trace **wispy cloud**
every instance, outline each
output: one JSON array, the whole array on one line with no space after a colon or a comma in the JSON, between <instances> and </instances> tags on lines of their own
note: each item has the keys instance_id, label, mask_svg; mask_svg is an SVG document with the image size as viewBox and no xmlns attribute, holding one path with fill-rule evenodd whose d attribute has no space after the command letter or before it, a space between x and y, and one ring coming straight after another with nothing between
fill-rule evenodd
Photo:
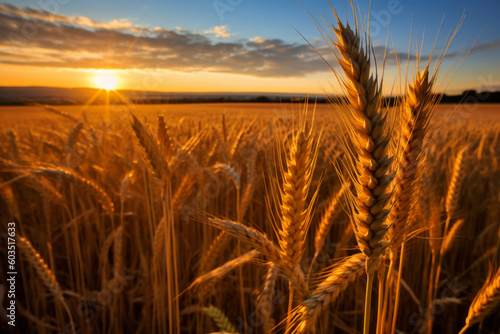
<instances>
[{"instance_id":1,"label":"wispy cloud","mask_svg":"<svg viewBox=\"0 0 500 334\"><path fill-rule=\"evenodd\" d=\"M234 34L229 33L230 29L227 25L222 25L224 26L216 26L208 30L205 30L204 33L207 34L213 34L217 37L215 38L229 38L234 37Z\"/></svg>"},{"instance_id":2,"label":"wispy cloud","mask_svg":"<svg viewBox=\"0 0 500 334\"><path fill-rule=\"evenodd\" d=\"M67 24L73 24L85 27L109 29L128 30L140 32L144 30L133 24L127 19L117 19L107 22L98 22L83 16L74 17L76 16L67 16L30 7L24 8L20 8L7 4L0 4L0 13L8 15L27 18L37 22L49 22Z\"/></svg>"},{"instance_id":3,"label":"wispy cloud","mask_svg":"<svg viewBox=\"0 0 500 334\"><path fill-rule=\"evenodd\" d=\"M165 69L184 72L200 71L243 74L261 77L299 77L310 73L326 71L327 67L307 44L289 43L279 39L267 40L239 40L235 42L218 42L208 37L206 33L194 33L180 27L170 30L159 27L149 28L134 25L127 20L116 20L109 22L97 22L85 17L75 17L53 14L34 8L20 8L8 5L0 5L0 63L52 67L130 69ZM207 31L223 38L232 37L227 26L218 26Z\"/></svg>"}]
</instances>

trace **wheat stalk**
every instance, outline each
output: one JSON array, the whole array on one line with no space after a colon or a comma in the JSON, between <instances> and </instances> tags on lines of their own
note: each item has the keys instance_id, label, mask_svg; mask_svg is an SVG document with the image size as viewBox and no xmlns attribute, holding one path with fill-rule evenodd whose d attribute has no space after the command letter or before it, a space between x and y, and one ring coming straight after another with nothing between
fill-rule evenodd
<instances>
[{"instance_id":1,"label":"wheat stalk","mask_svg":"<svg viewBox=\"0 0 500 334\"><path fill-rule=\"evenodd\" d=\"M123 230L123 226L120 225L115 232L113 254L113 285L119 284L119 278L121 275L124 268L124 256L123 251L124 253L123 246L124 241Z\"/></svg>"}]
</instances>

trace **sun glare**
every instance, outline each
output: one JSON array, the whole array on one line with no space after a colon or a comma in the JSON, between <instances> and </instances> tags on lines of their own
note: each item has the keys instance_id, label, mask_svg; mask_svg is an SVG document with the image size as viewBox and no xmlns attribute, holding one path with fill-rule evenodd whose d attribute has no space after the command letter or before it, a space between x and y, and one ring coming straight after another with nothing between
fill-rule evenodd
<instances>
[{"instance_id":1,"label":"sun glare","mask_svg":"<svg viewBox=\"0 0 500 334\"><path fill-rule=\"evenodd\" d=\"M98 88L108 90L114 90L117 84L117 78L110 74L101 74L97 76L96 76L94 80L95 83Z\"/></svg>"}]
</instances>

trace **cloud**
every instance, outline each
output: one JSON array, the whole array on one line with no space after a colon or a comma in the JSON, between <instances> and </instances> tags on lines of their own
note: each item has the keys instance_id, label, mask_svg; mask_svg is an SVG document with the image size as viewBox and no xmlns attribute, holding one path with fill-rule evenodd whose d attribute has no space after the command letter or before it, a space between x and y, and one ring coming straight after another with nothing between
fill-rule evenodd
<instances>
[{"instance_id":1,"label":"cloud","mask_svg":"<svg viewBox=\"0 0 500 334\"><path fill-rule=\"evenodd\" d=\"M258 36L257 36L253 38L248 39L252 42L254 42L260 44L265 42L265 39L262 38Z\"/></svg>"},{"instance_id":2,"label":"cloud","mask_svg":"<svg viewBox=\"0 0 500 334\"><path fill-rule=\"evenodd\" d=\"M216 38L230 38L234 36L234 34L229 33L230 30L227 25L222 25L224 26L216 26L208 30L205 30L204 33L207 34L215 34Z\"/></svg>"},{"instance_id":3,"label":"cloud","mask_svg":"<svg viewBox=\"0 0 500 334\"><path fill-rule=\"evenodd\" d=\"M280 39L266 40L240 40L235 42L215 41L205 34L192 32L178 27L171 30L160 27L150 28L135 25L127 20L115 20L108 22L97 22L85 17L76 17L54 14L35 8L20 8L9 5L0 5L0 63L49 67L72 68L143 69L161 69L185 72L199 71L241 74L259 77L300 77L308 74L327 71L327 67L323 62L307 44L289 43ZM227 26L210 28L209 32L224 38L231 36Z\"/></svg>"},{"instance_id":4,"label":"cloud","mask_svg":"<svg viewBox=\"0 0 500 334\"><path fill-rule=\"evenodd\" d=\"M67 24L72 24L86 27L95 28L112 29L138 31L139 32L144 30L134 25L127 19L117 19L107 22L98 22L82 16L74 17L76 16L67 16L30 7L24 8L23 9L7 4L0 4L0 13L13 16L29 18L34 22L40 23L41 22L49 22Z\"/></svg>"},{"instance_id":5,"label":"cloud","mask_svg":"<svg viewBox=\"0 0 500 334\"><path fill-rule=\"evenodd\" d=\"M87 68L167 70L183 72L194 72L198 71L249 75L257 77L303 77L310 74L330 71L324 62L307 43L290 43L280 39L265 39L258 36L247 40L229 41L223 40L231 35L227 26L214 27L204 33L191 32L180 27L169 30L161 27L150 28L136 25L125 19L114 20L107 22L98 22L86 17L77 17L51 13L35 8L20 8L10 5L0 4L0 63L65 68ZM500 47L500 40L474 46L472 52L486 52ZM334 64L332 54L325 45L317 49L326 59ZM396 53L388 51L386 61L387 65L395 64ZM374 47L377 59L383 59L384 46ZM398 58L405 61L408 56L404 53L397 53ZM215 40L206 34L214 34L222 39ZM451 57L457 54L450 53L446 57Z\"/></svg>"}]
</instances>

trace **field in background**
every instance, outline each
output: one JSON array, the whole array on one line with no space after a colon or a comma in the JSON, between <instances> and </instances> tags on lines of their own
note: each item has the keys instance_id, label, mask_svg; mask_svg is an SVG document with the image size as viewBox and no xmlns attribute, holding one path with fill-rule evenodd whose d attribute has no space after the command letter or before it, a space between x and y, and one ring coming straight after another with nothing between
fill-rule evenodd
<instances>
[{"instance_id":1,"label":"field in background","mask_svg":"<svg viewBox=\"0 0 500 334\"><path fill-rule=\"evenodd\" d=\"M275 117L289 116L301 109L299 104L292 105L288 103L284 104L272 103L212 103L208 104L179 104L157 105L138 105L134 106L114 105L108 107L103 105L79 106L57 106L56 108L76 117L83 113L87 115L89 121L93 122L103 119L108 119L108 108L111 120L127 118L129 111L137 115L155 118L160 113L166 114L170 122L177 122L182 119L189 119L195 121L219 121L223 113L226 117L247 119L260 118L271 119ZM485 120L500 121L500 104L445 105L436 107L436 115L446 117L451 114L454 119L464 119L481 121ZM44 106L5 106L0 108L0 118L2 122L0 127L4 128L26 122L42 121L50 117ZM326 104L317 104L316 113L319 118L325 115L329 117L333 107ZM308 108L313 111L313 104Z\"/></svg>"},{"instance_id":2,"label":"field in background","mask_svg":"<svg viewBox=\"0 0 500 334\"><path fill-rule=\"evenodd\" d=\"M206 333L221 331L201 309L212 305L222 310L239 333L262 333L285 319L288 311L288 282L279 278L272 289L267 283L271 274L264 266L265 258L255 254L248 255L252 247L200 222L200 213L232 219L263 232L272 240L276 240L272 219L275 212L271 190L281 187L283 181L278 172L285 155L275 147L284 146L299 124L300 105L258 104L181 104L130 107L120 106L90 106L83 114L81 106L56 107L59 113L39 107L0 107L0 215L3 229L7 221L16 221L18 234L27 237L48 267L43 269L19 253L17 332L73 332L68 312L76 329L86 333L106 332L155 333L163 332ZM433 319L434 333L456 333L463 327L469 306L488 275L490 263L499 256L500 196L500 105L462 105L450 116L454 106L439 105L425 145L425 172L418 182L418 205L410 218L420 231L408 242L404 261L403 284L396 328L405 333L426 333L429 316ZM319 142L318 159L312 175L312 189L319 187L303 259L304 268L311 268L311 282L321 281L318 272L359 251L342 201L328 213L333 223L318 258L310 265L315 251L314 236L319 223L341 187L334 164L341 156L333 110L325 104L317 106L313 137ZM444 255L436 297L428 307L429 266L433 244L445 239L442 229L446 219L443 206L456 156L466 146L465 161L458 198L459 209L450 224L461 224ZM359 277L318 318L318 333L361 333L366 277ZM171 141L161 152L168 165L167 186L152 172L159 161L149 161L134 133L129 110L136 116L151 139L160 139L158 114L163 114ZM196 278L245 253L241 265L187 290ZM494 314L482 324L482 333L498 333L500 318ZM6 259L6 247L1 247L1 258ZM45 270L45 281L37 270ZM314 107L309 104L309 118ZM477 325L470 332L479 332Z\"/></svg>"}]
</instances>

